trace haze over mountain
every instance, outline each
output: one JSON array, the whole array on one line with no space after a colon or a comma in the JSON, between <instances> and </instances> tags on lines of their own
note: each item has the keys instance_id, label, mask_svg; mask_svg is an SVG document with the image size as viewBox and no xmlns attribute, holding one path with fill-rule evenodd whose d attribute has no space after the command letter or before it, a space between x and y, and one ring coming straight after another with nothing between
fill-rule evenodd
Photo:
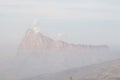
<instances>
[{"instance_id":1,"label":"haze over mountain","mask_svg":"<svg viewBox=\"0 0 120 80\"><path fill-rule=\"evenodd\" d=\"M102 77L106 78L109 77L109 73L119 80L119 61L115 63L111 63L108 66L106 62L107 67L103 64L92 66L87 66L90 65L97 64L116 59L120 58L120 0L0 0L0 80L14 80L29 79L52 80L56 79L61 80L68 80L72 76L74 80L78 80L80 79L84 80L83 78L87 78L86 80L96 80L96 76L101 80L105 80ZM36 18L40 20L35 20L31 27L32 21ZM100 74L105 72L105 74L103 75ZM77 73L78 75L80 77L77 77ZM37 24L40 23L40 26ZM99 70L99 66L101 69ZM98 72L94 71L98 70Z\"/></svg>"},{"instance_id":2,"label":"haze over mountain","mask_svg":"<svg viewBox=\"0 0 120 80\"><path fill-rule=\"evenodd\" d=\"M88 45L76 44L72 44L59 40L55 40L51 38L46 36L40 32L40 29L36 26L34 26L34 27L27 30L24 37L23 38L20 44L18 49L19 51L28 52L33 52L48 51L58 51L56 50L63 51L76 51L74 52L78 51L76 52L82 51L97 50L103 49L107 49L109 47L106 45Z\"/></svg>"},{"instance_id":3,"label":"haze over mountain","mask_svg":"<svg viewBox=\"0 0 120 80\"><path fill-rule=\"evenodd\" d=\"M24 79L32 77L39 75L47 74L51 74L57 72L78 67L82 67L87 65L99 63L106 61L111 60L118 58L119 58L119 54L116 53L118 52L110 52L108 49L107 51L105 50L109 47L105 45L88 45L72 44L59 40L55 40L46 36L42 34L39 28L35 26L35 27L28 29L25 34L21 43L20 44L18 49L19 51L13 59L7 62L6 67L1 70L0 76L2 80L15 80ZM30 54L31 53L33 54Z\"/></svg>"}]
</instances>

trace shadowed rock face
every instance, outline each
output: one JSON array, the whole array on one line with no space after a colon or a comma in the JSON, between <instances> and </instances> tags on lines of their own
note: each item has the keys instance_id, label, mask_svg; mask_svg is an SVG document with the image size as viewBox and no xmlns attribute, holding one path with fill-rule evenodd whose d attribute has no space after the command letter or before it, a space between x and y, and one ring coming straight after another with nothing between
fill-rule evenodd
<instances>
[{"instance_id":1,"label":"shadowed rock face","mask_svg":"<svg viewBox=\"0 0 120 80\"><path fill-rule=\"evenodd\" d=\"M58 40L54 40L48 37L37 31L33 29L28 29L26 32L24 37L22 41L19 46L18 50L21 51L30 52L39 51L37 52L42 51L44 51L49 50L47 51L52 50L52 51L56 50L71 51L79 51L92 50L105 49L109 48L105 45L97 45L99 46L91 45L86 45L74 44L70 44L66 42Z\"/></svg>"},{"instance_id":2,"label":"shadowed rock face","mask_svg":"<svg viewBox=\"0 0 120 80\"><path fill-rule=\"evenodd\" d=\"M26 80L70 80L72 77L72 80L120 80L120 60L116 60L114 61L106 62L101 64L93 65L81 68L72 69L65 71L53 74L48 74L35 77L27 79L23 79Z\"/></svg>"}]
</instances>

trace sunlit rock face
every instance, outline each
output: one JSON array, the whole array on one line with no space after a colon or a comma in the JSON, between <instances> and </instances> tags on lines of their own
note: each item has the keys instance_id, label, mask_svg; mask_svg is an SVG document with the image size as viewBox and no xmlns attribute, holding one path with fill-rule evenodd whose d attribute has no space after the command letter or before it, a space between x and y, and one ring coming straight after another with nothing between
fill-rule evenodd
<instances>
[{"instance_id":1,"label":"sunlit rock face","mask_svg":"<svg viewBox=\"0 0 120 80\"><path fill-rule=\"evenodd\" d=\"M27 52L36 51L43 50L51 48L50 46L52 46L53 40L43 35L39 32L35 33L37 32L32 29L28 29L26 32L26 33L21 43L20 42L19 50L22 51L29 51Z\"/></svg>"},{"instance_id":2,"label":"sunlit rock face","mask_svg":"<svg viewBox=\"0 0 120 80\"><path fill-rule=\"evenodd\" d=\"M33 52L48 51L57 51L55 50L64 51L77 51L77 52L82 51L97 50L106 49L109 47L105 45L97 45L99 46L93 45L88 45L74 44L70 44L66 42L58 40L55 40L48 37L44 35L40 32L38 28L30 28L32 29L28 29L25 34L25 35L22 40L18 48L19 51L28 52Z\"/></svg>"}]
</instances>

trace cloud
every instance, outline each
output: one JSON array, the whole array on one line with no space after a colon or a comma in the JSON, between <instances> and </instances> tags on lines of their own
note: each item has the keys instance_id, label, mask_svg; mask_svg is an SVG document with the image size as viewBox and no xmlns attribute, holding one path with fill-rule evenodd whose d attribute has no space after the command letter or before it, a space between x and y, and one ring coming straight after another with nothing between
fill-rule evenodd
<instances>
[{"instance_id":1,"label":"cloud","mask_svg":"<svg viewBox=\"0 0 120 80\"><path fill-rule=\"evenodd\" d=\"M0 9L0 13L12 15L28 16L28 17L35 16L43 17L48 20L94 20L92 21L96 20L100 20L98 21L105 20L120 20L120 10L119 12L120 6L117 6L106 3L101 3L93 2L89 3L85 2L83 3L71 2L63 2L65 3L57 2L37 2L30 0L32 1L24 0L26 1L20 0L22 1L18 0L0 0L0 5L1 5Z\"/></svg>"},{"instance_id":2,"label":"cloud","mask_svg":"<svg viewBox=\"0 0 120 80\"><path fill-rule=\"evenodd\" d=\"M0 2L5 3L10 3L21 2L25 2L28 1L26 2L30 1L34 1L32 0L0 0Z\"/></svg>"},{"instance_id":3,"label":"cloud","mask_svg":"<svg viewBox=\"0 0 120 80\"><path fill-rule=\"evenodd\" d=\"M64 39L67 35L65 33L61 32L62 33L58 33L56 39L57 40L63 40L63 37Z\"/></svg>"}]
</instances>

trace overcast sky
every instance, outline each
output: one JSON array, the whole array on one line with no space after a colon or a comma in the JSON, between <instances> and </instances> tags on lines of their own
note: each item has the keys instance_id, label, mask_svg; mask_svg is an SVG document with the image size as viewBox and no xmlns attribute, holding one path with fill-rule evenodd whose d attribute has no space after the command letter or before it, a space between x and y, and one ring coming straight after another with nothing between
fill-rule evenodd
<instances>
[{"instance_id":1,"label":"overcast sky","mask_svg":"<svg viewBox=\"0 0 120 80\"><path fill-rule=\"evenodd\" d=\"M41 32L44 34L56 39L56 38L62 40L72 43L89 44L99 44L116 45L120 45L120 0L0 0L0 44L1 46L8 45L18 45L24 35L24 33L27 29L32 27L32 22L33 24L34 19L38 19L38 24L39 22Z\"/></svg>"}]
</instances>

